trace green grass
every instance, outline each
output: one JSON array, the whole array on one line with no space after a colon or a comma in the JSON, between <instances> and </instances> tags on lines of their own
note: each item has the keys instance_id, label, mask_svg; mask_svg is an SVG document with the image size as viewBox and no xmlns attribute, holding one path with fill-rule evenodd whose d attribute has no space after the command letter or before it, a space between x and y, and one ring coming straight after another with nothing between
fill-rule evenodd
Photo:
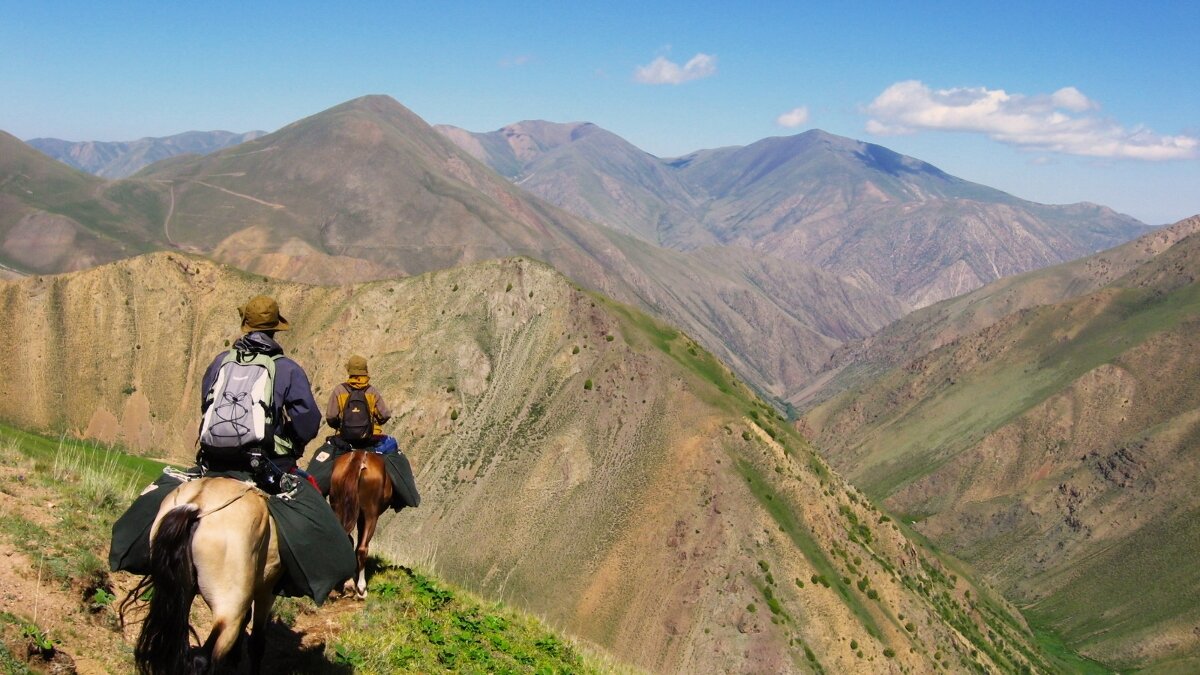
<instances>
[{"instance_id":1,"label":"green grass","mask_svg":"<svg viewBox=\"0 0 1200 675\"><path fill-rule=\"evenodd\" d=\"M0 422L0 445L6 445L23 455L37 462L39 466L52 466L55 461L70 461L79 468L90 467L102 467L122 482L132 480L140 485L154 481L162 471L163 463L123 452L120 448L70 439L64 437L54 438L21 430ZM59 458L64 451L68 452L73 458Z\"/></svg>"},{"instance_id":2,"label":"green grass","mask_svg":"<svg viewBox=\"0 0 1200 675\"><path fill-rule=\"evenodd\" d=\"M1059 672L1083 675L1110 675L1114 671L1097 662L1091 660L1076 653L1067 646L1062 639L1052 631L1040 628L1036 625L1030 624L1038 645L1043 653Z\"/></svg>"},{"instance_id":3,"label":"green grass","mask_svg":"<svg viewBox=\"0 0 1200 675\"><path fill-rule=\"evenodd\" d=\"M347 665L362 673L528 673L553 674L610 672L612 668L560 637L539 622L496 604L489 604L464 591L443 585L420 573L401 567L385 567L371 578L366 609L353 616L326 654L336 663Z\"/></svg>"},{"instance_id":4,"label":"green grass","mask_svg":"<svg viewBox=\"0 0 1200 675\"><path fill-rule=\"evenodd\" d=\"M107 552L112 523L132 501L141 487L150 482L161 472L161 464L124 454L120 450L65 438L53 439L0 425L0 462L9 465L31 465L31 470L24 479L52 492L55 504L52 524L42 526L12 512L0 513L0 533L18 550L30 556L46 574L46 578L88 594L108 586L108 566L101 557Z\"/></svg>"},{"instance_id":5,"label":"green grass","mask_svg":"<svg viewBox=\"0 0 1200 675\"><path fill-rule=\"evenodd\" d=\"M34 673L17 654L23 653L26 646L20 637L21 631L27 624L17 617L7 612L0 612L0 672L10 675L25 675Z\"/></svg>"},{"instance_id":6,"label":"green grass","mask_svg":"<svg viewBox=\"0 0 1200 675\"><path fill-rule=\"evenodd\" d=\"M763 477L747 460L737 459L737 465L740 473L746 478L752 493L801 552L817 572L819 577L827 579L837 579L840 574L802 522L796 517L783 498L777 496ZM859 598L842 585L833 583L845 603L857 617L868 633L877 638L882 638L882 631L872 615Z\"/></svg>"}]
</instances>

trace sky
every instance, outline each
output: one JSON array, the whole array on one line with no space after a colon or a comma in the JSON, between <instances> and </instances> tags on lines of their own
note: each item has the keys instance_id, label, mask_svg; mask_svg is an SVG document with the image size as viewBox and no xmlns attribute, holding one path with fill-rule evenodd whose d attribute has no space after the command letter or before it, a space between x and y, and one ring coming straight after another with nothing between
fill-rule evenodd
<instances>
[{"instance_id":1,"label":"sky","mask_svg":"<svg viewBox=\"0 0 1200 675\"><path fill-rule=\"evenodd\" d=\"M1200 2L952 2L712 3L678 2L536 3L497 2L256 3L42 2L0 0L0 129L23 139L126 140L193 130L268 131L364 94L389 94L429 122L488 132L519 120L592 121L660 158L817 129L878 144L933 164L954 175L1042 203L1098 202L1151 224L1169 223L1200 212Z\"/></svg>"}]
</instances>

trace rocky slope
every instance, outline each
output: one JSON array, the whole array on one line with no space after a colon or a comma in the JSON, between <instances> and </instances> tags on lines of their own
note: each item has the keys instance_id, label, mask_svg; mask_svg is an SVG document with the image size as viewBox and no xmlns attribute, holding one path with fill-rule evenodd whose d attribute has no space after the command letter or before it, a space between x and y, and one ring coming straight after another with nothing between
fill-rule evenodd
<instances>
[{"instance_id":1,"label":"rocky slope","mask_svg":"<svg viewBox=\"0 0 1200 675\"><path fill-rule=\"evenodd\" d=\"M872 496L909 517L924 534L974 565L1040 624L1055 631L1086 654L1120 669L1151 666L1189 670L1200 664L1200 636L1192 629L1200 615L1199 575L1190 561L1196 556L1200 445L1200 363L1194 357L1200 342L1200 218L1193 218L1149 239L1061 268L995 285L968 299L931 307L925 331L915 322L874 345L880 373L810 411L801 421L835 465ZM1036 297L1073 294L1078 296L1038 305Z\"/></svg>"},{"instance_id":2,"label":"rocky slope","mask_svg":"<svg viewBox=\"0 0 1200 675\"><path fill-rule=\"evenodd\" d=\"M805 262L858 280L915 308L970 291L996 279L1069 260L1122 243L1148 230L1138 221L1094 205L1046 206L948 175L932 165L878 146L814 130L790 137L768 138L747 146L704 150L676 159L656 159L609 132L587 123L520 122L490 133L473 134L451 127L438 128L452 140L527 190L570 211L663 245L684 250L717 243L749 248L766 255Z\"/></svg>"},{"instance_id":3,"label":"rocky slope","mask_svg":"<svg viewBox=\"0 0 1200 675\"><path fill-rule=\"evenodd\" d=\"M352 351L369 357L374 380L397 412L389 428L412 457L424 498L422 507L388 518L378 542L395 559L422 561L456 582L526 608L646 669L673 672L915 672L937 668L1007 670L1054 667L1034 646L1021 621L990 593L916 543L864 496L828 469L800 437L690 338L628 307L581 290L545 265L522 259L497 261L400 280L341 287L317 287L274 281L173 252L142 257L69 275L0 283L0 370L0 416L28 427L66 429L186 462L191 453L200 375L208 360L236 335L236 305L260 291L275 294L295 330L281 336L286 347L308 370L321 398L342 377L342 362Z\"/></svg>"},{"instance_id":4,"label":"rocky slope","mask_svg":"<svg viewBox=\"0 0 1200 675\"><path fill-rule=\"evenodd\" d=\"M264 131L254 131L240 134L224 131L199 132L193 131L165 137L148 137L133 141L117 142L85 141L75 142L52 138L37 138L27 141L28 145L59 161L82 171L105 178L125 178L156 162L182 154L196 154L203 155L265 135Z\"/></svg>"}]
</instances>

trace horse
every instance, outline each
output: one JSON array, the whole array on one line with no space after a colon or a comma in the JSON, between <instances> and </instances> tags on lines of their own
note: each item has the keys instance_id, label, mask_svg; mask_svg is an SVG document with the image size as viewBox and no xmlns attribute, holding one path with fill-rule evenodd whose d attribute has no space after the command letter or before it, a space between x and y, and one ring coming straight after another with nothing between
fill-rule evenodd
<instances>
[{"instance_id":1,"label":"horse","mask_svg":"<svg viewBox=\"0 0 1200 675\"><path fill-rule=\"evenodd\" d=\"M369 544L374 534L379 516L390 506L393 495L393 486L387 474L383 457L371 451L355 450L340 456L335 460L330 485L330 504L350 539L354 541L353 531L357 525L356 576L345 583L343 591L348 594L352 589L359 600L366 599L366 581L365 572Z\"/></svg>"},{"instance_id":2,"label":"horse","mask_svg":"<svg viewBox=\"0 0 1200 675\"><path fill-rule=\"evenodd\" d=\"M249 646L251 672L258 673L265 648L266 628L274 598L273 590L282 573L276 527L268 512L266 494L247 483L228 478L202 478L183 484L162 502L151 532L151 572L130 594L121 610L152 587L148 610L137 639L134 654L137 671L143 675L215 672L240 656L232 653L253 614ZM196 634L189 622L190 607L198 592L212 610L212 628L199 653L188 662L189 634Z\"/></svg>"}]
</instances>

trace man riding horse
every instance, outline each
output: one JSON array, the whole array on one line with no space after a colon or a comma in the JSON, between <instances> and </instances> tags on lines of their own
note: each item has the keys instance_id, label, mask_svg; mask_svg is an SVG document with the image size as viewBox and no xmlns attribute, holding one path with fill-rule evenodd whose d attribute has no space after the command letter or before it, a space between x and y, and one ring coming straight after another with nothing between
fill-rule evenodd
<instances>
[{"instance_id":1,"label":"man riding horse","mask_svg":"<svg viewBox=\"0 0 1200 675\"><path fill-rule=\"evenodd\" d=\"M187 618L192 599L198 591L215 613L227 607L232 614L215 623L200 658L209 669L218 666L240 634L253 604L252 656L261 657L262 630L275 592L309 596L320 605L335 585L355 573L355 554L326 501L295 465L307 442L315 436L321 420L307 377L299 365L284 355L274 333L291 328L273 299L259 295L240 308L242 335L228 352L219 353L205 373L202 391L198 466L184 473L170 469L146 489L114 525L109 567L148 576L130 598L137 598L146 584L156 587L135 653L139 672L175 672L187 650ZM238 573L258 569L252 576ZM188 572L179 576L185 562Z\"/></svg>"}]
</instances>

